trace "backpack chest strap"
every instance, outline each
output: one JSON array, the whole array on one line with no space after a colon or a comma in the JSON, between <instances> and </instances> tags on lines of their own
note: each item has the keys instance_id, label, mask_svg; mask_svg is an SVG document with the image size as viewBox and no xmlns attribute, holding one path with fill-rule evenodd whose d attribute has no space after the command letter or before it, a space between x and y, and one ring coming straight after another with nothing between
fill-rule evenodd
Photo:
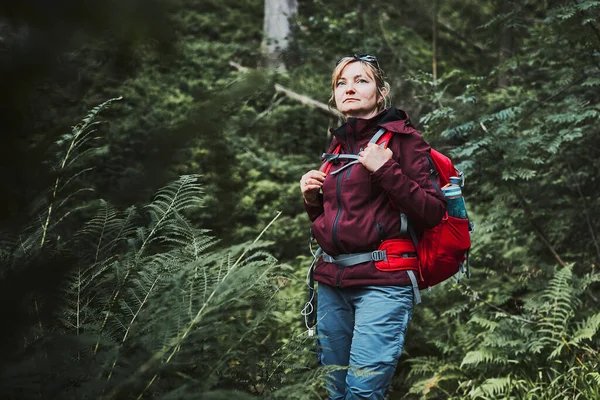
<instances>
[{"instance_id":1,"label":"backpack chest strap","mask_svg":"<svg viewBox=\"0 0 600 400\"><path fill-rule=\"evenodd\" d=\"M337 174L347 168L358 163L358 155L352 154L340 154L340 144L333 153L323 153L322 156L323 164L320 170L329 173L332 165L337 163L341 160L352 160L337 170L331 173L333 175ZM391 133L387 132L385 128L380 128L374 135L369 142L377 144L386 149ZM383 136L387 133L387 136Z\"/></svg>"}]
</instances>

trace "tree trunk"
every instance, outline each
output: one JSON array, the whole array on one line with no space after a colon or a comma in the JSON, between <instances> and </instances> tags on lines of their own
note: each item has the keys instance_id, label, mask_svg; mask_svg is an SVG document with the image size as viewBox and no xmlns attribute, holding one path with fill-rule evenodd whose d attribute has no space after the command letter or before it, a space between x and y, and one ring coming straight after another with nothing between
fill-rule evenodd
<instances>
[{"instance_id":1,"label":"tree trunk","mask_svg":"<svg viewBox=\"0 0 600 400\"><path fill-rule=\"evenodd\" d=\"M289 18L296 14L298 5L296 0L265 0L264 15L264 38L263 47L264 59L267 67L285 70L285 65L281 54L287 49L288 39L290 28Z\"/></svg>"},{"instance_id":2,"label":"tree trunk","mask_svg":"<svg viewBox=\"0 0 600 400\"><path fill-rule=\"evenodd\" d=\"M437 27L438 23L438 17L437 19L438 9L438 0L433 0L432 37L432 67L433 81L435 82L437 79L437 61L438 45L437 41L438 31Z\"/></svg>"}]
</instances>

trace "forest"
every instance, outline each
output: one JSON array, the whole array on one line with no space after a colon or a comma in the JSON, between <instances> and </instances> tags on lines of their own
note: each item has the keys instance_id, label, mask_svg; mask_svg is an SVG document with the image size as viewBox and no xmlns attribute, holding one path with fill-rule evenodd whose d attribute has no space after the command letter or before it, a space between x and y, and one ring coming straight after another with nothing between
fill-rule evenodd
<instances>
[{"instance_id":1,"label":"forest","mask_svg":"<svg viewBox=\"0 0 600 400\"><path fill-rule=\"evenodd\" d=\"M313 258L309 246L310 221L304 209L298 181L305 172L318 167L341 117L326 105L331 93L331 73L337 60L348 54L375 54L392 87L392 105L406 111L427 142L450 157L465 174L464 194L475 229L471 237L470 278L451 279L422 292L423 302L416 307L388 399L600 399L600 162L600 1L592 0L353 0L106 0L26 0L0 3L0 125L3 131L0 151L0 398L9 400L58 399L326 399L325 382L331 368L319 366L302 314L308 291L305 276Z\"/></svg>"}]
</instances>

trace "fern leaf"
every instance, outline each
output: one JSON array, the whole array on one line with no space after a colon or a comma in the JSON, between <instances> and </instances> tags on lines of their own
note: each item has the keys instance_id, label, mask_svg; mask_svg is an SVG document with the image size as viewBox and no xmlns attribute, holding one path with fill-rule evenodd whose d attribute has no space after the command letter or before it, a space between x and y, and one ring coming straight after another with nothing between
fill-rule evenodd
<instances>
[{"instance_id":1,"label":"fern leaf","mask_svg":"<svg viewBox=\"0 0 600 400\"><path fill-rule=\"evenodd\" d=\"M600 387L600 373L596 372L592 372L587 374L587 376L588 376L592 379L595 384L595 385Z\"/></svg>"},{"instance_id":2,"label":"fern leaf","mask_svg":"<svg viewBox=\"0 0 600 400\"><path fill-rule=\"evenodd\" d=\"M472 365L476 366L482 363L490 363L496 360L495 354L488 350L476 350L474 351L469 351L465 356L460 364L461 368L464 366Z\"/></svg>"},{"instance_id":3,"label":"fern leaf","mask_svg":"<svg viewBox=\"0 0 600 400\"><path fill-rule=\"evenodd\" d=\"M598 332L600 329L600 313L597 313L586 320L573 335L571 342L578 345L582 341L591 339L598 334Z\"/></svg>"},{"instance_id":4,"label":"fern leaf","mask_svg":"<svg viewBox=\"0 0 600 400\"><path fill-rule=\"evenodd\" d=\"M593 8L600 7L600 1L588 0L586 1L578 2L577 4L577 8L582 11L586 11Z\"/></svg>"},{"instance_id":5,"label":"fern leaf","mask_svg":"<svg viewBox=\"0 0 600 400\"><path fill-rule=\"evenodd\" d=\"M499 378L491 378L487 379L478 387L469 393L470 396L475 398L480 397L497 398L502 395L507 393L512 384L512 380L510 376Z\"/></svg>"},{"instance_id":6,"label":"fern leaf","mask_svg":"<svg viewBox=\"0 0 600 400\"><path fill-rule=\"evenodd\" d=\"M582 86L591 87L600 86L600 78L596 77L589 77L591 78L587 78L582 84Z\"/></svg>"}]
</instances>

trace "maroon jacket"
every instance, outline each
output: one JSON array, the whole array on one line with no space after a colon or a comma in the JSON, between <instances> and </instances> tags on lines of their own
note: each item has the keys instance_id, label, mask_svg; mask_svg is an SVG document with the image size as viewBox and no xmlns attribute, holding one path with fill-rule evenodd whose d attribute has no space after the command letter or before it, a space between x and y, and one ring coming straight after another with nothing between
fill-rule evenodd
<instances>
[{"instance_id":1,"label":"maroon jacket","mask_svg":"<svg viewBox=\"0 0 600 400\"><path fill-rule=\"evenodd\" d=\"M305 203L305 208L312 222L312 232L319 245L328 255L335 256L341 254L358 253L376 250L383 240L398 237L400 233L400 212L404 212L418 232L438 224L446 212L446 204L442 194L438 193L432 183L427 157L431 149L421 135L410 123L406 112L394 108L383 111L371 119L351 118L343 125L331 133L335 135L328 152L341 143L341 154L357 154L381 127L394 133L388 145L394 156L376 171L372 173L360 164L353 165L338 174L327 176L322 188L323 193L318 206ZM381 271L375 268L373 261L367 262L344 268L325 262L320 258L313 273L315 280L334 286L344 287L363 285L411 285L406 271ZM332 167L331 172L343 166L346 160Z\"/></svg>"}]
</instances>

